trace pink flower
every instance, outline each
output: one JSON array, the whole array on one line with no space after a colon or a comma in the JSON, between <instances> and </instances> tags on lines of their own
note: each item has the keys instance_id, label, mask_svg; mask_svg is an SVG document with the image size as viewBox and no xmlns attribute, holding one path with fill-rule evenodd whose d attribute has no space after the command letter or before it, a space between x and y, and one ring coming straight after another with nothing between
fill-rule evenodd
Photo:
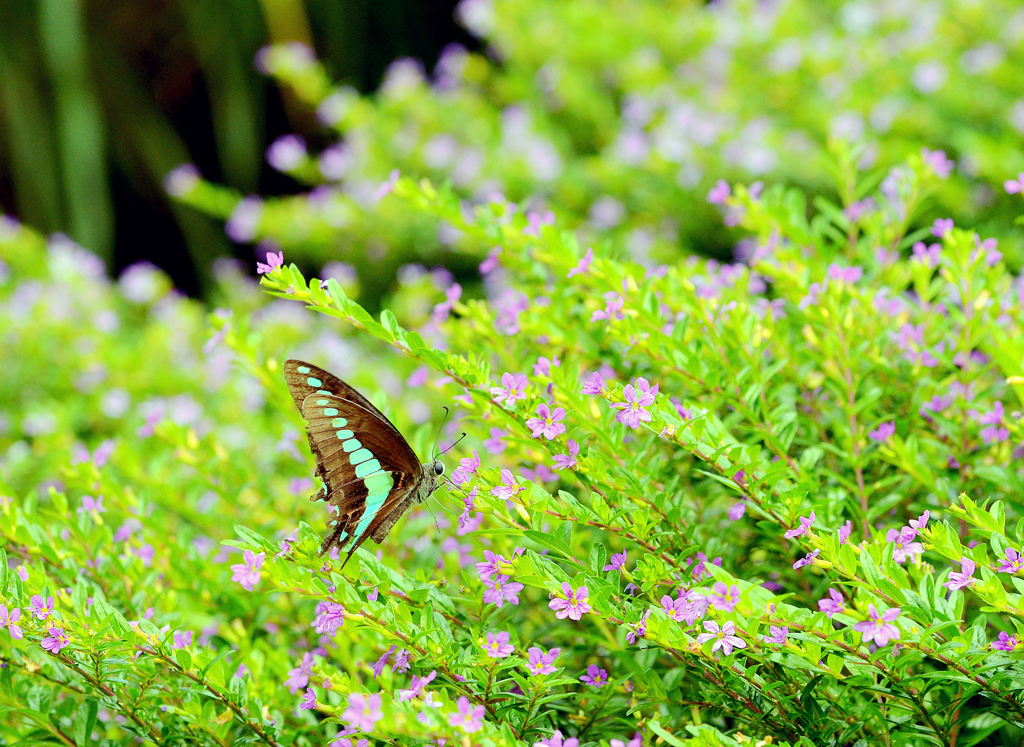
<instances>
[{"instance_id":1,"label":"pink flower","mask_svg":"<svg viewBox=\"0 0 1024 747\"><path fill-rule=\"evenodd\" d=\"M997 640L991 644L991 648L998 650L1009 651L1014 651L1019 644L1019 640L1015 636L1011 636L1004 631L998 634Z\"/></svg>"},{"instance_id":2,"label":"pink flower","mask_svg":"<svg viewBox=\"0 0 1024 747\"><path fill-rule=\"evenodd\" d=\"M730 655L734 648L746 648L745 640L736 635L733 621L728 621L721 625L714 621L704 621L703 626L707 632L698 635L697 642L703 644L711 640L715 641L712 648L712 654L722 648L725 655Z\"/></svg>"},{"instance_id":3,"label":"pink flower","mask_svg":"<svg viewBox=\"0 0 1024 747\"><path fill-rule=\"evenodd\" d=\"M425 687L436 678L437 673L435 669L423 677L413 675L412 681L409 689L400 689L398 692L398 698L399 702L410 700L425 694Z\"/></svg>"},{"instance_id":4,"label":"pink flower","mask_svg":"<svg viewBox=\"0 0 1024 747\"><path fill-rule=\"evenodd\" d=\"M589 269L594 257L592 248L588 248L586 254L581 258L576 266L569 270L567 277L570 278L578 274L586 273Z\"/></svg>"},{"instance_id":5,"label":"pink flower","mask_svg":"<svg viewBox=\"0 0 1024 747\"><path fill-rule=\"evenodd\" d=\"M724 204L731 194L730 185L724 179L720 179L716 183L714 187L710 190L707 196L707 202L713 204Z\"/></svg>"},{"instance_id":6,"label":"pink flower","mask_svg":"<svg viewBox=\"0 0 1024 747\"><path fill-rule=\"evenodd\" d=\"M713 593L708 596L708 600L716 609L731 613L740 600L740 592L738 584L728 588L724 582L716 582L713 588Z\"/></svg>"},{"instance_id":7,"label":"pink flower","mask_svg":"<svg viewBox=\"0 0 1024 747\"><path fill-rule=\"evenodd\" d=\"M533 747L578 747L578 739L574 737L564 738L560 730L555 730L549 738L534 743Z\"/></svg>"},{"instance_id":8,"label":"pink flower","mask_svg":"<svg viewBox=\"0 0 1024 747\"><path fill-rule=\"evenodd\" d=\"M592 312L591 322L602 320L620 320L626 318L622 311L625 301L620 295L614 292L605 293L606 299L606 307L602 310L599 309Z\"/></svg>"},{"instance_id":9,"label":"pink flower","mask_svg":"<svg viewBox=\"0 0 1024 747\"><path fill-rule=\"evenodd\" d=\"M549 602L549 608L556 611L556 618L561 619L567 618L578 621L583 615L593 609L586 600L589 592L586 586L582 586L574 591L568 582L562 582L562 596L557 596Z\"/></svg>"},{"instance_id":10,"label":"pink flower","mask_svg":"<svg viewBox=\"0 0 1024 747\"><path fill-rule=\"evenodd\" d=\"M515 407L517 401L526 398L526 390L528 386L527 377L523 374L514 374L507 372L502 375L501 381L502 387L491 387L490 391L495 400L506 407Z\"/></svg>"},{"instance_id":11,"label":"pink flower","mask_svg":"<svg viewBox=\"0 0 1024 747\"><path fill-rule=\"evenodd\" d=\"M283 251L276 253L268 251L265 258L266 262L257 262L257 274L268 274L272 272L283 265Z\"/></svg>"},{"instance_id":12,"label":"pink flower","mask_svg":"<svg viewBox=\"0 0 1024 747\"><path fill-rule=\"evenodd\" d=\"M530 647L528 650L528 659L527 668L531 675L536 676L551 674L557 670L554 664L560 653L560 648L552 648L546 654L540 647Z\"/></svg>"},{"instance_id":13,"label":"pink flower","mask_svg":"<svg viewBox=\"0 0 1024 747\"><path fill-rule=\"evenodd\" d=\"M502 631L497 633L489 632L486 637L486 643L482 646L488 656L495 659L506 658L515 651L515 647L509 642L510 636L508 632Z\"/></svg>"},{"instance_id":14,"label":"pink flower","mask_svg":"<svg viewBox=\"0 0 1024 747\"><path fill-rule=\"evenodd\" d=\"M569 439L567 443L569 453L564 455L560 454L554 456L554 467L555 471L560 471L564 469L572 469L576 467L577 463L577 459L580 449L579 445L574 439Z\"/></svg>"},{"instance_id":15,"label":"pink flower","mask_svg":"<svg viewBox=\"0 0 1024 747\"><path fill-rule=\"evenodd\" d=\"M0 628L7 628L12 638L13 639L23 639L23 631L17 624L21 616L21 609L16 607L9 611L6 605L0 605Z\"/></svg>"},{"instance_id":16,"label":"pink flower","mask_svg":"<svg viewBox=\"0 0 1024 747\"><path fill-rule=\"evenodd\" d=\"M924 162L927 165L942 179L946 179L955 165L955 162L947 158L945 152L941 150L932 151L924 146L921 150L921 155Z\"/></svg>"},{"instance_id":17,"label":"pink flower","mask_svg":"<svg viewBox=\"0 0 1024 747\"><path fill-rule=\"evenodd\" d=\"M922 544L914 541L917 533L916 530L909 527L904 527L898 530L896 529L889 529L886 535L886 540L894 544L893 555L893 559L899 563L904 563L908 558L912 560L914 556L922 554L925 551Z\"/></svg>"},{"instance_id":18,"label":"pink flower","mask_svg":"<svg viewBox=\"0 0 1024 747\"><path fill-rule=\"evenodd\" d=\"M612 571L619 570L624 567L627 555L627 553L624 549L621 553L617 553L612 555L609 563L603 566L602 571Z\"/></svg>"},{"instance_id":19,"label":"pink flower","mask_svg":"<svg viewBox=\"0 0 1024 747\"><path fill-rule=\"evenodd\" d=\"M481 465L480 457L475 449L472 457L463 457L460 461L460 465L453 472L451 478L456 485L461 486L469 482L472 477L476 474Z\"/></svg>"},{"instance_id":20,"label":"pink flower","mask_svg":"<svg viewBox=\"0 0 1024 747\"><path fill-rule=\"evenodd\" d=\"M884 647L891 640L899 640L901 631L892 623L897 619L901 612L901 608L890 608L880 615L873 604L869 604L869 615L871 619L859 622L853 626L854 630L864 633L862 642L867 643L873 640L877 646Z\"/></svg>"},{"instance_id":21,"label":"pink flower","mask_svg":"<svg viewBox=\"0 0 1024 747\"><path fill-rule=\"evenodd\" d=\"M878 442L884 442L889 440L894 435L896 430L894 421L880 424L877 429L869 432L868 435L871 440Z\"/></svg>"},{"instance_id":22,"label":"pink flower","mask_svg":"<svg viewBox=\"0 0 1024 747\"><path fill-rule=\"evenodd\" d=\"M1008 547L1005 551L1005 556L1006 560L1002 563L998 570L1007 573L1014 574L1024 569L1024 555L1020 552Z\"/></svg>"},{"instance_id":23,"label":"pink flower","mask_svg":"<svg viewBox=\"0 0 1024 747\"><path fill-rule=\"evenodd\" d=\"M949 580L942 585L952 590L959 590L971 585L976 580L973 575L977 565L970 559L966 557L961 559L961 572L951 572L949 575Z\"/></svg>"},{"instance_id":24,"label":"pink flower","mask_svg":"<svg viewBox=\"0 0 1024 747\"><path fill-rule=\"evenodd\" d=\"M38 620L45 620L51 614L55 606L55 601L52 595L48 597L44 600L41 595L33 595L31 599L29 609L31 613L35 615Z\"/></svg>"},{"instance_id":25,"label":"pink flower","mask_svg":"<svg viewBox=\"0 0 1024 747\"><path fill-rule=\"evenodd\" d=\"M639 428L643 422L651 422L652 416L646 408L654 404L659 385L655 384L652 388L646 379L641 377L637 379L635 388L632 384L625 386L623 393L625 402L612 404L613 407L620 410L616 417L617 421L624 424L633 429Z\"/></svg>"},{"instance_id":26,"label":"pink flower","mask_svg":"<svg viewBox=\"0 0 1024 747\"><path fill-rule=\"evenodd\" d=\"M839 545L844 544L847 542L852 531L852 521L848 520L845 524L838 529L838 535Z\"/></svg>"},{"instance_id":27,"label":"pink flower","mask_svg":"<svg viewBox=\"0 0 1024 747\"><path fill-rule=\"evenodd\" d=\"M233 576L231 580L239 582L247 591L252 591L255 584L261 580L261 575L259 571L264 561L265 553L254 554L251 550L246 550L243 555L244 563L240 564L234 564L230 567L233 572Z\"/></svg>"},{"instance_id":28,"label":"pink flower","mask_svg":"<svg viewBox=\"0 0 1024 747\"><path fill-rule=\"evenodd\" d=\"M605 392L605 382L600 372L593 372L586 380L581 390L581 394L588 395L603 395Z\"/></svg>"},{"instance_id":29,"label":"pink flower","mask_svg":"<svg viewBox=\"0 0 1024 747\"><path fill-rule=\"evenodd\" d=\"M49 636L43 638L40 645L46 650L54 654L58 654L62 648L68 646L70 642L67 636L61 628L51 626L48 630ZM21 637L19 628L19 634L17 638ZM14 637L12 630L12 637Z\"/></svg>"},{"instance_id":30,"label":"pink flower","mask_svg":"<svg viewBox=\"0 0 1024 747\"><path fill-rule=\"evenodd\" d=\"M944 219L935 219L932 230L933 235L941 238L951 231L954 227L954 222L952 218L948 218Z\"/></svg>"},{"instance_id":31,"label":"pink flower","mask_svg":"<svg viewBox=\"0 0 1024 747\"><path fill-rule=\"evenodd\" d=\"M681 622L685 620L684 615L684 610L687 604L685 598L674 598L669 595L664 595L661 600L661 604L666 614L670 619Z\"/></svg>"},{"instance_id":32,"label":"pink flower","mask_svg":"<svg viewBox=\"0 0 1024 747\"><path fill-rule=\"evenodd\" d=\"M518 484L515 478L509 469L501 469L501 482L502 484L491 489L491 494L503 500L510 500L525 489L524 486Z\"/></svg>"},{"instance_id":33,"label":"pink flower","mask_svg":"<svg viewBox=\"0 0 1024 747\"><path fill-rule=\"evenodd\" d=\"M483 602L490 604L494 604L500 609L506 601L514 605L519 605L518 593L524 588L523 584L515 582L509 584L509 577L504 575L499 575L492 579L484 580L484 585L488 587L483 594Z\"/></svg>"},{"instance_id":34,"label":"pink flower","mask_svg":"<svg viewBox=\"0 0 1024 747\"><path fill-rule=\"evenodd\" d=\"M780 644L785 644L788 636L788 627L769 626L771 635L764 638L764 641L768 643Z\"/></svg>"},{"instance_id":35,"label":"pink flower","mask_svg":"<svg viewBox=\"0 0 1024 747\"><path fill-rule=\"evenodd\" d=\"M369 732L373 730L375 723L384 717L381 709L382 699L379 693L367 695L359 692L352 692L349 697L346 710L342 714L341 719L355 729L360 731Z\"/></svg>"},{"instance_id":36,"label":"pink flower","mask_svg":"<svg viewBox=\"0 0 1024 747\"><path fill-rule=\"evenodd\" d=\"M1010 194L1015 194L1024 192L1024 172L1020 172L1016 180L1008 180L1004 182L1005 191Z\"/></svg>"},{"instance_id":37,"label":"pink flower","mask_svg":"<svg viewBox=\"0 0 1024 747\"><path fill-rule=\"evenodd\" d=\"M452 726L457 726L467 733L472 733L482 729L482 720L485 713L485 707L482 705L472 707L468 699L464 696L460 696L457 701L457 712L449 714L449 724Z\"/></svg>"},{"instance_id":38,"label":"pink flower","mask_svg":"<svg viewBox=\"0 0 1024 747\"><path fill-rule=\"evenodd\" d=\"M604 669L592 664L587 669L587 673L580 677L581 681L597 689L599 689L608 682L608 672Z\"/></svg>"},{"instance_id":39,"label":"pink flower","mask_svg":"<svg viewBox=\"0 0 1024 747\"><path fill-rule=\"evenodd\" d=\"M345 613L344 607L339 603L327 601L323 601L317 604L316 610L317 614L313 626L318 634L323 635L334 636L338 628L343 625Z\"/></svg>"},{"instance_id":40,"label":"pink flower","mask_svg":"<svg viewBox=\"0 0 1024 747\"><path fill-rule=\"evenodd\" d=\"M501 564L509 562L501 555L494 553L486 549L484 552L485 557L485 561L479 562L475 564L479 577L485 582L501 572L500 568Z\"/></svg>"},{"instance_id":41,"label":"pink flower","mask_svg":"<svg viewBox=\"0 0 1024 747\"><path fill-rule=\"evenodd\" d=\"M526 420L526 426L532 430L532 437L537 438L542 436L550 440L565 432L567 427L561 422L564 418L566 413L563 407L559 407L552 411L546 403L541 403L537 409L537 416Z\"/></svg>"}]
</instances>

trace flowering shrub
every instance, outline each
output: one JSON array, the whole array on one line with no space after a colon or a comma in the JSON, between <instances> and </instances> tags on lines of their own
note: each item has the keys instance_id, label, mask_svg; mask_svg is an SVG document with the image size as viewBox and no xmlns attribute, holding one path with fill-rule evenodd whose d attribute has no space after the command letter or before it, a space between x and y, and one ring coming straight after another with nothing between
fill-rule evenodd
<instances>
[{"instance_id":1,"label":"flowering shrub","mask_svg":"<svg viewBox=\"0 0 1024 747\"><path fill-rule=\"evenodd\" d=\"M382 203L448 223L486 260L483 299L442 273L406 268L391 306L376 319L346 293L346 279L308 279L276 252L260 269L268 306L231 267L220 268L223 307L206 318L151 268L135 266L112 287L86 251L7 222L0 225L2 320L9 359L0 373L4 415L0 570L4 729L11 740L300 744L671 745L865 743L1013 743L1024 720L1019 690L1022 625L1021 399L1024 394L1024 283L1006 269L996 241L924 212L948 175L944 155L916 154L882 181L859 170L862 152L836 141L831 148L839 204L818 198L811 214L799 189L718 184L709 197L746 235L734 265L701 259L650 268L580 244L575 234L497 197L468 210L453 190L398 177ZM318 360L376 399L426 460L440 403L456 408L439 446L469 433L446 457L457 465L432 514L428 507L407 514L379 549L367 545L347 564L318 552L326 504L310 502L313 463L280 371L285 355Z\"/></svg>"},{"instance_id":2,"label":"flowering shrub","mask_svg":"<svg viewBox=\"0 0 1024 747\"><path fill-rule=\"evenodd\" d=\"M926 146L947 153L935 166L948 177L934 195L938 213L985 229L1017 265L1021 264L1021 230L1012 223L1017 203L997 186L1023 172L1024 81L1018 74L1024 40L1024 11L1012 0L921 0L664 2L637 0L610 13L606 4L585 0L464 0L457 15L486 48L476 55L452 46L428 75L411 59L394 63L379 93L367 98L331 82L306 46L277 47L261 52L256 64L308 105L338 142L315 152L294 134L283 137L266 153L270 164L295 178L309 193L274 199L241 196L198 179L193 170L180 171L170 186L188 203L227 220L228 236L237 241L266 240L303 266L318 267L342 252L359 267L361 278L379 290L408 257L441 257L461 274L470 269L448 250L473 246L448 222L380 200L400 174L450 183L456 195L480 203L497 192L533 211L536 227L558 214L560 227L579 230L583 246L600 241L642 262L672 261L693 251L726 258L735 236L718 223L704 197L719 178L796 184L810 194L836 200L826 158L829 136L863 143L859 166L885 171Z\"/></svg>"}]
</instances>

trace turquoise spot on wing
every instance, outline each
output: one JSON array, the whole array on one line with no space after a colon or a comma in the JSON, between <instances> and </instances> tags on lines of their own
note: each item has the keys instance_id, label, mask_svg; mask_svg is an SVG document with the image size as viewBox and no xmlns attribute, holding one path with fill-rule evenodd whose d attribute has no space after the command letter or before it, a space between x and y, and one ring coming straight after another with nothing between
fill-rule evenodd
<instances>
[{"instance_id":1,"label":"turquoise spot on wing","mask_svg":"<svg viewBox=\"0 0 1024 747\"><path fill-rule=\"evenodd\" d=\"M353 452L361 448L361 444L356 438L352 438L342 443L343 449L346 453Z\"/></svg>"},{"instance_id":2,"label":"turquoise spot on wing","mask_svg":"<svg viewBox=\"0 0 1024 747\"><path fill-rule=\"evenodd\" d=\"M297 369L298 372L303 374L307 374L311 372L310 368L306 366L299 366Z\"/></svg>"},{"instance_id":3,"label":"turquoise spot on wing","mask_svg":"<svg viewBox=\"0 0 1024 747\"><path fill-rule=\"evenodd\" d=\"M357 538L361 537L368 528L380 510L390 491L377 492L367 496L365 509L364 513L356 527L353 542Z\"/></svg>"},{"instance_id":4,"label":"turquoise spot on wing","mask_svg":"<svg viewBox=\"0 0 1024 747\"><path fill-rule=\"evenodd\" d=\"M373 458L372 454L369 450L362 448L350 454L349 458L352 465L357 465Z\"/></svg>"},{"instance_id":5,"label":"turquoise spot on wing","mask_svg":"<svg viewBox=\"0 0 1024 747\"><path fill-rule=\"evenodd\" d=\"M378 472L382 469L378 459L371 459L357 465L355 471L356 478L364 478ZM352 455L354 458L355 454Z\"/></svg>"},{"instance_id":6,"label":"turquoise spot on wing","mask_svg":"<svg viewBox=\"0 0 1024 747\"><path fill-rule=\"evenodd\" d=\"M393 488L394 482L391 472L377 472L365 478L364 482L366 486L368 494L371 495L378 493L388 493Z\"/></svg>"},{"instance_id":7,"label":"turquoise spot on wing","mask_svg":"<svg viewBox=\"0 0 1024 747\"><path fill-rule=\"evenodd\" d=\"M321 387L323 384L321 380L314 377L308 377L307 380L308 385L312 387L317 388Z\"/></svg>"},{"instance_id":8,"label":"turquoise spot on wing","mask_svg":"<svg viewBox=\"0 0 1024 747\"><path fill-rule=\"evenodd\" d=\"M326 405L330 402L326 399L318 399L316 402L317 405Z\"/></svg>"},{"instance_id":9,"label":"turquoise spot on wing","mask_svg":"<svg viewBox=\"0 0 1024 747\"><path fill-rule=\"evenodd\" d=\"M328 395L332 395L332 392L326 390L320 389L317 393Z\"/></svg>"},{"instance_id":10,"label":"turquoise spot on wing","mask_svg":"<svg viewBox=\"0 0 1024 747\"><path fill-rule=\"evenodd\" d=\"M347 425L347 419L338 417L340 418L335 418L332 422L332 427L337 428L342 428Z\"/></svg>"},{"instance_id":11,"label":"turquoise spot on wing","mask_svg":"<svg viewBox=\"0 0 1024 747\"><path fill-rule=\"evenodd\" d=\"M335 408L324 408L324 416L330 417L334 417L338 414L338 410Z\"/></svg>"},{"instance_id":12,"label":"turquoise spot on wing","mask_svg":"<svg viewBox=\"0 0 1024 747\"><path fill-rule=\"evenodd\" d=\"M354 435L351 430L337 430L337 439L342 440L351 439Z\"/></svg>"}]
</instances>

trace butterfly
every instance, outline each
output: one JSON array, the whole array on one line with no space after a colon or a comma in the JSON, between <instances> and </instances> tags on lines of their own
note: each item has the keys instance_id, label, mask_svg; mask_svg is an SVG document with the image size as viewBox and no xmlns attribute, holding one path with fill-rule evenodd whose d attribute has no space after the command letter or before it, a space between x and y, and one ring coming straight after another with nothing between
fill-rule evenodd
<instances>
[{"instance_id":1,"label":"butterfly","mask_svg":"<svg viewBox=\"0 0 1024 747\"><path fill-rule=\"evenodd\" d=\"M336 511L329 524L330 532L321 545L321 555L335 547L347 553L343 566L369 537L380 545L400 517L415 504L425 501L435 490L445 467L439 459L421 464L407 441L390 421L364 397L342 380L314 365L298 360L287 360L284 365L285 380L293 399L307 424L308 443L316 460L316 475L323 483L321 491L310 499L329 501Z\"/></svg>"}]
</instances>

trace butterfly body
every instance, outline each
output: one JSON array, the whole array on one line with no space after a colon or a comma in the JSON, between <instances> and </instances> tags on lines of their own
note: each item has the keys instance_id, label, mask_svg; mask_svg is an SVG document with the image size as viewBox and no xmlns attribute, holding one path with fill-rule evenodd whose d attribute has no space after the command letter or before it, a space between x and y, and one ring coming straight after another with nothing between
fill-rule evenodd
<instances>
[{"instance_id":1,"label":"butterfly body","mask_svg":"<svg viewBox=\"0 0 1024 747\"><path fill-rule=\"evenodd\" d=\"M316 475L323 484L321 491L310 499L329 501L332 507L331 531L321 546L321 554L335 547L348 552L345 563L367 538L381 544L398 519L413 505L425 501L436 488L443 466L440 461L421 463L403 436L383 414L352 387L326 371L304 361L288 360L284 365L286 384L307 425L307 437L316 462Z\"/></svg>"}]
</instances>

